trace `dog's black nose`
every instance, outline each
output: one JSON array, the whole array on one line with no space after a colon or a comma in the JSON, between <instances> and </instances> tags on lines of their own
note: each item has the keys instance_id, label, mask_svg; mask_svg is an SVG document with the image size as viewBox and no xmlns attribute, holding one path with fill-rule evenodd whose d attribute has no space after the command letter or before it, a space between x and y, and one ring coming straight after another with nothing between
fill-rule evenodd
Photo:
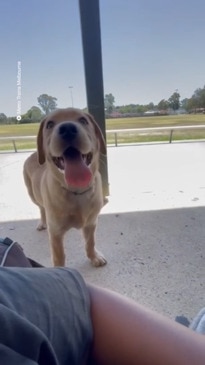
<instances>
[{"instance_id":1,"label":"dog's black nose","mask_svg":"<svg viewBox=\"0 0 205 365\"><path fill-rule=\"evenodd\" d=\"M59 134L62 139L65 139L69 141L69 140L71 141L72 140L76 137L77 133L77 128L75 124L71 123L67 124L64 124L59 127Z\"/></svg>"}]
</instances>

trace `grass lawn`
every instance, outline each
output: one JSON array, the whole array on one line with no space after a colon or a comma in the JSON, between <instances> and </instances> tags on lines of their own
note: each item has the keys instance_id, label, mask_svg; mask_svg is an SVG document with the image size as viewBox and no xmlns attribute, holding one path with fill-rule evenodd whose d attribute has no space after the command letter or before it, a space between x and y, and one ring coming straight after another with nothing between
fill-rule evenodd
<instances>
[{"instance_id":1,"label":"grass lawn","mask_svg":"<svg viewBox=\"0 0 205 365\"><path fill-rule=\"evenodd\" d=\"M205 125L205 114L190 115L184 114L186 115L161 116L126 118L110 119L106 120L106 129L124 129L169 126L200 125ZM162 141L169 141L169 134L166 132L155 132L150 134L143 133L139 134L128 133L124 134L118 134L118 143L132 143ZM39 125L37 122L32 124L0 125L0 137L21 136L36 136L38 131ZM201 130L181 131L174 132L173 139L205 139L205 129L199 129ZM36 142L28 140L19 140L15 142L18 149L31 149L36 147ZM12 141L0 141L0 151L13 149ZM114 134L107 134L107 141L109 145L114 143Z\"/></svg>"},{"instance_id":2,"label":"grass lawn","mask_svg":"<svg viewBox=\"0 0 205 365\"><path fill-rule=\"evenodd\" d=\"M148 127L172 126L194 125L194 124L198 125L203 124L201 125L205 125L205 114L202 114L194 115L185 114L183 115L157 116L146 117L126 118L110 119L106 120L106 129L110 129L143 128Z\"/></svg>"}]
</instances>

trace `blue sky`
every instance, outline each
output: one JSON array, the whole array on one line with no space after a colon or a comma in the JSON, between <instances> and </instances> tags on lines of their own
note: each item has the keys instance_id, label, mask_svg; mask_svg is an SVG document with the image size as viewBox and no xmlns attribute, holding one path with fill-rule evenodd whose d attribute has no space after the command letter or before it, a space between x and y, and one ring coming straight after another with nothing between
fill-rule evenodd
<instances>
[{"instance_id":1,"label":"blue sky","mask_svg":"<svg viewBox=\"0 0 205 365\"><path fill-rule=\"evenodd\" d=\"M205 0L100 0L101 31L102 43L104 86L104 92L113 94L117 105L132 103L144 104L151 102L157 103L163 98L167 99L177 88L182 98L191 96L196 88L205 86L205 49L204 45L205 25ZM15 116L17 107L17 63L21 60L21 108L23 114L32 106L37 104L37 97L44 92L58 98L58 107L72 106L69 86L73 86L73 94L74 106L82 108L86 106L86 97L78 0L1 0L0 5L1 20L0 25L0 47L1 51L0 64L0 113L4 112L7 116Z\"/></svg>"}]
</instances>

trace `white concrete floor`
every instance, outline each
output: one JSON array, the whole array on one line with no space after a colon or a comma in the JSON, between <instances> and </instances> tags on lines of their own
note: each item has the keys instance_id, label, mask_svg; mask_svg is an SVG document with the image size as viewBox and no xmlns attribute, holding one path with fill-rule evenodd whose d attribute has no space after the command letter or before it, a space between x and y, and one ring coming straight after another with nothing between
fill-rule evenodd
<instances>
[{"instance_id":1,"label":"white concrete floor","mask_svg":"<svg viewBox=\"0 0 205 365\"><path fill-rule=\"evenodd\" d=\"M81 272L85 279L93 283L110 288L126 295L152 308L173 318L178 315L184 315L191 319L200 308L205 305L205 199L205 143L181 143L177 144L143 145L128 147L108 148L110 193L109 202L102 210L97 231L97 245L107 258L109 263L104 267L97 269L93 268L85 257L82 238L78 231L72 230L67 234L65 248L67 256L67 265L74 267ZM23 246L26 253L46 266L50 266L50 260L47 233L35 231L38 217L38 209L33 205L28 197L22 178L22 165L29 153L0 154L0 236L8 236L20 242Z\"/></svg>"}]
</instances>

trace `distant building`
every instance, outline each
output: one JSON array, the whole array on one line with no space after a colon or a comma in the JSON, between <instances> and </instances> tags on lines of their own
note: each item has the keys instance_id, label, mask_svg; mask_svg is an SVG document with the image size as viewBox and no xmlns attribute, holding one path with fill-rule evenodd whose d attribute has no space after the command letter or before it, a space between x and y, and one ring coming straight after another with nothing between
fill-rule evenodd
<instances>
[{"instance_id":1,"label":"distant building","mask_svg":"<svg viewBox=\"0 0 205 365\"><path fill-rule=\"evenodd\" d=\"M200 114L205 114L205 108L193 108L195 109L191 109L189 112L189 113Z\"/></svg>"},{"instance_id":2,"label":"distant building","mask_svg":"<svg viewBox=\"0 0 205 365\"><path fill-rule=\"evenodd\" d=\"M118 111L113 111L110 115L109 113L109 117L114 118L119 118L123 116L122 113L116 112Z\"/></svg>"},{"instance_id":3,"label":"distant building","mask_svg":"<svg viewBox=\"0 0 205 365\"><path fill-rule=\"evenodd\" d=\"M152 111L147 111L143 114L146 116L155 116L160 115L160 112L159 111L151 110Z\"/></svg>"}]
</instances>

